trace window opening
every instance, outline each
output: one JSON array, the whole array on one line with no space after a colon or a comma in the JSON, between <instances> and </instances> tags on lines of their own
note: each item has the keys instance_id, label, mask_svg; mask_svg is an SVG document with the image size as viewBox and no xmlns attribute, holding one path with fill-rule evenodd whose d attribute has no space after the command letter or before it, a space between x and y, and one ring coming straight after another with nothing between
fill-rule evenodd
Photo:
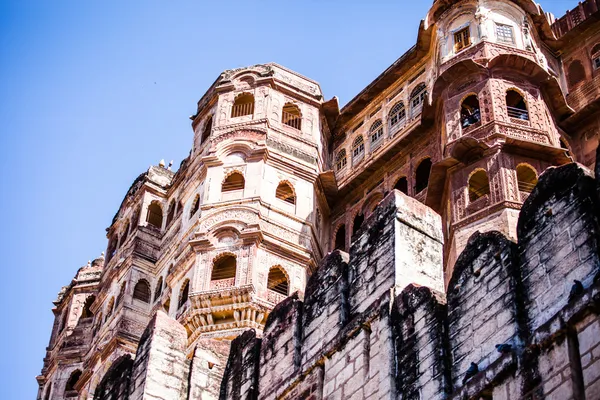
<instances>
[{"instance_id":1,"label":"window opening","mask_svg":"<svg viewBox=\"0 0 600 400\"><path fill-rule=\"evenodd\" d=\"M343 150L339 151L336 157L336 171L340 171L346 168L347 164L347 160L346 151L345 149L341 149Z\"/></svg>"},{"instance_id":2,"label":"window opening","mask_svg":"<svg viewBox=\"0 0 600 400\"><path fill-rule=\"evenodd\" d=\"M276 198L277 198L284 201L289 203L295 205L296 201L296 197L293 188L286 182L280 182L276 190Z\"/></svg>"},{"instance_id":3,"label":"window opening","mask_svg":"<svg viewBox=\"0 0 600 400\"><path fill-rule=\"evenodd\" d=\"M468 185L469 199L472 202L490 193L489 180L487 174L484 170L479 170L469 177Z\"/></svg>"},{"instance_id":4,"label":"window opening","mask_svg":"<svg viewBox=\"0 0 600 400\"><path fill-rule=\"evenodd\" d=\"M178 308L181 308L187 301L189 297L189 280L186 280L184 284L181 289L180 294L178 306Z\"/></svg>"},{"instance_id":5,"label":"window opening","mask_svg":"<svg viewBox=\"0 0 600 400\"><path fill-rule=\"evenodd\" d=\"M428 187L429 179L432 163L430 158L426 158L421 162L417 168L416 173L416 178L415 193L419 193Z\"/></svg>"},{"instance_id":6,"label":"window opening","mask_svg":"<svg viewBox=\"0 0 600 400\"><path fill-rule=\"evenodd\" d=\"M301 115L300 110L297 106L291 103L286 103L283 108L282 113L282 122L286 125L290 126L298 130L301 130L301 125L302 119Z\"/></svg>"},{"instance_id":7,"label":"window opening","mask_svg":"<svg viewBox=\"0 0 600 400\"><path fill-rule=\"evenodd\" d=\"M162 228L163 215L161 206L157 202L153 202L148 206L147 217L147 223L152 226L158 229Z\"/></svg>"},{"instance_id":8,"label":"window opening","mask_svg":"<svg viewBox=\"0 0 600 400\"><path fill-rule=\"evenodd\" d=\"M393 107L390 112L389 122L390 132L394 131L398 129L405 124L406 120L406 110L403 102L398 102Z\"/></svg>"},{"instance_id":9,"label":"window opening","mask_svg":"<svg viewBox=\"0 0 600 400\"><path fill-rule=\"evenodd\" d=\"M517 91L513 90L509 90L506 94L507 113L509 117L529 121L529 116L527 106L523 97Z\"/></svg>"},{"instance_id":10,"label":"window opening","mask_svg":"<svg viewBox=\"0 0 600 400\"><path fill-rule=\"evenodd\" d=\"M522 192L531 193L538 182L537 174L535 170L529 166L524 164L516 166L519 191Z\"/></svg>"},{"instance_id":11,"label":"window opening","mask_svg":"<svg viewBox=\"0 0 600 400\"><path fill-rule=\"evenodd\" d=\"M231 255L226 255L217 259L214 263L213 269L211 275L211 281L229 279L235 278L236 274L236 260L235 256Z\"/></svg>"},{"instance_id":12,"label":"window opening","mask_svg":"<svg viewBox=\"0 0 600 400\"><path fill-rule=\"evenodd\" d=\"M234 172L228 176L225 180L222 185L222 192L227 192L239 190L243 190L245 186L245 180L242 174L238 172Z\"/></svg>"},{"instance_id":13,"label":"window opening","mask_svg":"<svg viewBox=\"0 0 600 400\"><path fill-rule=\"evenodd\" d=\"M469 26L457 32L455 34L454 32L455 51L456 53L467 47L471 45L470 30Z\"/></svg>"},{"instance_id":14,"label":"window opening","mask_svg":"<svg viewBox=\"0 0 600 400\"><path fill-rule=\"evenodd\" d=\"M232 112L231 117L234 118L248 115L252 115L254 111L254 96L248 93L244 93L236 97L234 104L232 108Z\"/></svg>"},{"instance_id":15,"label":"window opening","mask_svg":"<svg viewBox=\"0 0 600 400\"><path fill-rule=\"evenodd\" d=\"M289 291L289 283L287 277L280 267L272 267L269 272L268 277L268 289L288 297Z\"/></svg>"},{"instance_id":16,"label":"window opening","mask_svg":"<svg viewBox=\"0 0 600 400\"><path fill-rule=\"evenodd\" d=\"M175 200L172 200L170 204L168 209L166 225L169 226L172 222L174 218L175 212L176 204Z\"/></svg>"},{"instance_id":17,"label":"window opening","mask_svg":"<svg viewBox=\"0 0 600 400\"><path fill-rule=\"evenodd\" d=\"M394 189L398 190L408 195L408 181L406 177L401 177L396 183L394 187Z\"/></svg>"},{"instance_id":18,"label":"window opening","mask_svg":"<svg viewBox=\"0 0 600 400\"><path fill-rule=\"evenodd\" d=\"M427 93L425 84L421 84L414 90L411 96L411 104L412 112L411 114L413 118L420 113L421 113Z\"/></svg>"},{"instance_id":19,"label":"window opening","mask_svg":"<svg viewBox=\"0 0 600 400\"><path fill-rule=\"evenodd\" d=\"M335 244L335 249L345 251L346 234L345 225L342 224L338 229L336 233Z\"/></svg>"},{"instance_id":20,"label":"window opening","mask_svg":"<svg viewBox=\"0 0 600 400\"><path fill-rule=\"evenodd\" d=\"M364 221L364 215L363 215L359 213L359 214L356 215L353 222L352 235L355 235L360 229L361 228Z\"/></svg>"},{"instance_id":21,"label":"window opening","mask_svg":"<svg viewBox=\"0 0 600 400\"><path fill-rule=\"evenodd\" d=\"M162 294L163 288L163 280L162 276L160 277L159 278L156 287L156 289L154 299L155 302L159 299Z\"/></svg>"},{"instance_id":22,"label":"window opening","mask_svg":"<svg viewBox=\"0 0 600 400\"><path fill-rule=\"evenodd\" d=\"M212 116L211 116L207 119L201 138L201 143L204 143L210 136L212 130L212 126L213 122Z\"/></svg>"},{"instance_id":23,"label":"window opening","mask_svg":"<svg viewBox=\"0 0 600 400\"><path fill-rule=\"evenodd\" d=\"M477 123L481 120L480 112L480 108L478 98L476 95L471 95L464 100L461 105L461 124L462 128L466 128Z\"/></svg>"},{"instance_id":24,"label":"window opening","mask_svg":"<svg viewBox=\"0 0 600 400\"><path fill-rule=\"evenodd\" d=\"M150 303L151 297L151 291L150 286L147 280L141 278L134 287L133 298L141 301L145 303Z\"/></svg>"},{"instance_id":25,"label":"window opening","mask_svg":"<svg viewBox=\"0 0 600 400\"><path fill-rule=\"evenodd\" d=\"M375 149L376 148L381 144L383 136L383 125L381 120L378 120L372 124L369 134L370 134L371 145L371 149Z\"/></svg>"},{"instance_id":26,"label":"window opening","mask_svg":"<svg viewBox=\"0 0 600 400\"><path fill-rule=\"evenodd\" d=\"M92 295L87 297L85 302L83 308L81 316L82 319L86 318L90 318L94 316L91 310L91 307L95 300L95 296Z\"/></svg>"},{"instance_id":27,"label":"window opening","mask_svg":"<svg viewBox=\"0 0 600 400\"><path fill-rule=\"evenodd\" d=\"M75 390L75 386L79 380L82 374L83 373L79 370L75 370L77 371L72 372L66 384L65 389L65 395L67 395L69 391L70 392L76 391Z\"/></svg>"},{"instance_id":28,"label":"window opening","mask_svg":"<svg viewBox=\"0 0 600 400\"><path fill-rule=\"evenodd\" d=\"M352 150L353 164L355 164L359 162L364 156L365 149L364 144L364 140L361 134L354 141L352 146Z\"/></svg>"},{"instance_id":29,"label":"window opening","mask_svg":"<svg viewBox=\"0 0 600 400\"><path fill-rule=\"evenodd\" d=\"M503 24L498 24L497 22L496 27L496 31L497 41L501 43L510 44L514 44L514 31L512 26Z\"/></svg>"},{"instance_id":30,"label":"window opening","mask_svg":"<svg viewBox=\"0 0 600 400\"><path fill-rule=\"evenodd\" d=\"M196 194L196 195L192 203L192 205L190 209L190 213L189 217L190 219L198 212L199 208L199 194Z\"/></svg>"}]
</instances>

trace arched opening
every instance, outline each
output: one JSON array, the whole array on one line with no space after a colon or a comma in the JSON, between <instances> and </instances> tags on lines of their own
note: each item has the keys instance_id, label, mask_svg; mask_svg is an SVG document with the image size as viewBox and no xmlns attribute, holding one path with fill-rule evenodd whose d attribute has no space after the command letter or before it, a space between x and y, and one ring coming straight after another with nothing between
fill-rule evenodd
<instances>
[{"instance_id":1,"label":"arched opening","mask_svg":"<svg viewBox=\"0 0 600 400\"><path fill-rule=\"evenodd\" d=\"M237 268L237 261L234 255L230 254L225 254L214 261L213 265L213 269L210 278L211 281L230 281L224 283L228 286L233 286L235 283L235 276Z\"/></svg>"},{"instance_id":2,"label":"arched opening","mask_svg":"<svg viewBox=\"0 0 600 400\"><path fill-rule=\"evenodd\" d=\"M402 192L407 195L408 195L408 181L407 177L401 177L396 183L394 187L394 189L398 190Z\"/></svg>"},{"instance_id":3,"label":"arched opening","mask_svg":"<svg viewBox=\"0 0 600 400\"><path fill-rule=\"evenodd\" d=\"M205 124L201 138L201 143L204 143L210 136L212 130L213 120L211 115L207 120Z\"/></svg>"},{"instance_id":4,"label":"arched opening","mask_svg":"<svg viewBox=\"0 0 600 400\"><path fill-rule=\"evenodd\" d=\"M174 220L176 205L176 201L174 200L173 199L170 203L168 210L167 217L166 225L169 226L172 222Z\"/></svg>"},{"instance_id":5,"label":"arched opening","mask_svg":"<svg viewBox=\"0 0 600 400\"><path fill-rule=\"evenodd\" d=\"M270 269L268 276L268 289L285 296L289 296L289 285L288 278L279 266L275 266Z\"/></svg>"},{"instance_id":6,"label":"arched opening","mask_svg":"<svg viewBox=\"0 0 600 400\"><path fill-rule=\"evenodd\" d=\"M150 285L147 280L141 279L135 284L133 295L133 299L141 301L145 303L150 303L151 297L151 292Z\"/></svg>"},{"instance_id":7,"label":"arched opening","mask_svg":"<svg viewBox=\"0 0 600 400\"><path fill-rule=\"evenodd\" d=\"M419 193L428 187L430 173L431 171L432 163L430 158L426 158L420 163L416 170L415 179L415 192Z\"/></svg>"},{"instance_id":8,"label":"arched opening","mask_svg":"<svg viewBox=\"0 0 600 400\"><path fill-rule=\"evenodd\" d=\"M75 391L75 386L79 380L82 374L81 370L76 370L71 373L71 374L68 380L67 381L65 388L65 396L71 397L77 394L76 389Z\"/></svg>"},{"instance_id":9,"label":"arched opening","mask_svg":"<svg viewBox=\"0 0 600 400\"><path fill-rule=\"evenodd\" d=\"M586 78L585 70L583 64L578 60L574 60L569 64L568 71L568 76L569 88L572 90L578 83L583 82Z\"/></svg>"},{"instance_id":10,"label":"arched opening","mask_svg":"<svg viewBox=\"0 0 600 400\"><path fill-rule=\"evenodd\" d=\"M336 233L335 242L335 249L345 251L346 241L346 232L345 225L342 224L338 229Z\"/></svg>"},{"instance_id":11,"label":"arched opening","mask_svg":"<svg viewBox=\"0 0 600 400\"><path fill-rule=\"evenodd\" d=\"M252 115L254 111L254 96L249 93L242 93L236 97L232 108L232 112L231 117L234 118L248 115Z\"/></svg>"},{"instance_id":12,"label":"arched opening","mask_svg":"<svg viewBox=\"0 0 600 400\"><path fill-rule=\"evenodd\" d=\"M283 108L282 113L282 122L286 125L301 131L301 126L302 118L300 110L297 106L291 103L286 103Z\"/></svg>"},{"instance_id":13,"label":"arched opening","mask_svg":"<svg viewBox=\"0 0 600 400\"><path fill-rule=\"evenodd\" d=\"M490 193L489 181L488 176L485 170L480 169L471 175L468 182L468 189L470 203Z\"/></svg>"},{"instance_id":14,"label":"arched opening","mask_svg":"<svg viewBox=\"0 0 600 400\"><path fill-rule=\"evenodd\" d=\"M369 132L370 137L371 149L372 150L378 147L383 141L383 125L381 120L377 120L372 124L370 129Z\"/></svg>"},{"instance_id":15,"label":"arched opening","mask_svg":"<svg viewBox=\"0 0 600 400\"><path fill-rule=\"evenodd\" d=\"M352 157L353 165L355 165L363 159L365 151L364 142L362 135L359 135L354 141L352 145Z\"/></svg>"},{"instance_id":16,"label":"arched opening","mask_svg":"<svg viewBox=\"0 0 600 400\"><path fill-rule=\"evenodd\" d=\"M506 93L506 98L507 112L509 117L518 119L523 120L529 120L529 115L526 102L521 94L515 90L510 89Z\"/></svg>"},{"instance_id":17,"label":"arched opening","mask_svg":"<svg viewBox=\"0 0 600 400\"><path fill-rule=\"evenodd\" d=\"M343 149L337 153L336 160L336 171L341 171L345 169L347 165L347 158L346 151L347 150Z\"/></svg>"},{"instance_id":18,"label":"arched opening","mask_svg":"<svg viewBox=\"0 0 600 400\"><path fill-rule=\"evenodd\" d=\"M530 166L526 164L519 164L516 169L517 171L517 176L519 191L526 193L531 193L538 182L537 172Z\"/></svg>"},{"instance_id":19,"label":"arched opening","mask_svg":"<svg viewBox=\"0 0 600 400\"><path fill-rule=\"evenodd\" d=\"M126 282L123 282L120 287L120 290L116 300L116 305L119 305L123 299L125 295L126 287Z\"/></svg>"},{"instance_id":20,"label":"arched opening","mask_svg":"<svg viewBox=\"0 0 600 400\"><path fill-rule=\"evenodd\" d=\"M243 190L245 186L245 180L242 174L236 171L232 173L226 177L222 184L222 192L230 192L239 190Z\"/></svg>"},{"instance_id":21,"label":"arched opening","mask_svg":"<svg viewBox=\"0 0 600 400\"><path fill-rule=\"evenodd\" d=\"M277 198L293 205L295 205L296 201L296 198L295 193L293 189L289 183L285 182L280 182L276 190L276 198Z\"/></svg>"},{"instance_id":22,"label":"arched opening","mask_svg":"<svg viewBox=\"0 0 600 400\"><path fill-rule=\"evenodd\" d=\"M426 88L425 84L422 83L414 89L410 97L411 111L411 117L413 118L419 114L420 114L423 108L427 94Z\"/></svg>"},{"instance_id":23,"label":"arched opening","mask_svg":"<svg viewBox=\"0 0 600 400\"><path fill-rule=\"evenodd\" d=\"M146 220L149 226L152 226L160 230L162 227L163 218L163 214L161 206L156 202L152 202L148 207Z\"/></svg>"},{"instance_id":24,"label":"arched opening","mask_svg":"<svg viewBox=\"0 0 600 400\"><path fill-rule=\"evenodd\" d=\"M189 286L190 282L189 279L186 279L180 290L180 292L178 304L178 309L182 307L187 301L189 297Z\"/></svg>"},{"instance_id":25,"label":"arched opening","mask_svg":"<svg viewBox=\"0 0 600 400\"><path fill-rule=\"evenodd\" d=\"M364 221L364 215L360 213L358 213L355 217L353 223L352 231L352 235L355 235L360 229L361 228Z\"/></svg>"},{"instance_id":26,"label":"arched opening","mask_svg":"<svg viewBox=\"0 0 600 400\"><path fill-rule=\"evenodd\" d=\"M95 300L95 296L91 295L86 298L82 311L81 318L84 319L93 317L93 314L91 310L91 307Z\"/></svg>"},{"instance_id":27,"label":"arched opening","mask_svg":"<svg viewBox=\"0 0 600 400\"><path fill-rule=\"evenodd\" d=\"M399 129L405 124L406 120L406 110L403 102L399 102L394 105L390 111L389 120L389 131L394 132Z\"/></svg>"},{"instance_id":28,"label":"arched opening","mask_svg":"<svg viewBox=\"0 0 600 400\"><path fill-rule=\"evenodd\" d=\"M480 108L478 97L475 95L471 95L465 98L461 104L461 124L462 128L466 128L477 123L481 121Z\"/></svg>"},{"instance_id":29,"label":"arched opening","mask_svg":"<svg viewBox=\"0 0 600 400\"><path fill-rule=\"evenodd\" d=\"M159 299L162 294L163 288L163 278L164 277L160 276L157 283L155 292L154 301L155 302Z\"/></svg>"},{"instance_id":30,"label":"arched opening","mask_svg":"<svg viewBox=\"0 0 600 400\"><path fill-rule=\"evenodd\" d=\"M47 386L44 398L44 400L50 400L51 393L52 389L52 383L49 383Z\"/></svg>"},{"instance_id":31,"label":"arched opening","mask_svg":"<svg viewBox=\"0 0 600 400\"><path fill-rule=\"evenodd\" d=\"M189 219L190 219L198 212L200 203L200 199L199 194L195 194L197 195L195 196L190 209Z\"/></svg>"},{"instance_id":32,"label":"arched opening","mask_svg":"<svg viewBox=\"0 0 600 400\"><path fill-rule=\"evenodd\" d=\"M594 69L600 69L600 43L594 46L592 50L592 60Z\"/></svg>"}]
</instances>

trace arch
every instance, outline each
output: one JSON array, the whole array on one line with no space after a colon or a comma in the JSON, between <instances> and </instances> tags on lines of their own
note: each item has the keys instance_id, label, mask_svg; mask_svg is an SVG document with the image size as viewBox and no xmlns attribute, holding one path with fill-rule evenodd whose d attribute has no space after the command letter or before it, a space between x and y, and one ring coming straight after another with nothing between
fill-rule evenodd
<instances>
[{"instance_id":1,"label":"arch","mask_svg":"<svg viewBox=\"0 0 600 400\"><path fill-rule=\"evenodd\" d=\"M469 201L472 202L490 193L489 179L487 174L484 169L477 169L471 173L468 181L468 185Z\"/></svg>"},{"instance_id":2,"label":"arch","mask_svg":"<svg viewBox=\"0 0 600 400\"><path fill-rule=\"evenodd\" d=\"M115 301L114 297L111 297L107 305L106 309L105 318L105 323L111 317L114 310L115 305Z\"/></svg>"},{"instance_id":3,"label":"arch","mask_svg":"<svg viewBox=\"0 0 600 400\"><path fill-rule=\"evenodd\" d=\"M352 157L353 165L354 165L363 159L365 151L364 143L364 139L362 135L358 135L353 142L352 147Z\"/></svg>"},{"instance_id":4,"label":"arch","mask_svg":"<svg viewBox=\"0 0 600 400\"><path fill-rule=\"evenodd\" d=\"M276 198L280 199L293 205L297 204L296 203L296 197L295 192L291 184L287 181L283 181L279 183L279 184L276 190Z\"/></svg>"},{"instance_id":5,"label":"arch","mask_svg":"<svg viewBox=\"0 0 600 400\"><path fill-rule=\"evenodd\" d=\"M151 290L149 282L145 279L140 279L134 287L133 295L133 299L141 301L145 303L150 303L151 297Z\"/></svg>"},{"instance_id":6,"label":"arch","mask_svg":"<svg viewBox=\"0 0 600 400\"><path fill-rule=\"evenodd\" d=\"M176 205L176 201L173 199L170 203L168 208L166 224L168 226L171 224L174 219Z\"/></svg>"},{"instance_id":7,"label":"arch","mask_svg":"<svg viewBox=\"0 0 600 400\"><path fill-rule=\"evenodd\" d=\"M398 129L404 125L406 121L406 109L404 104L402 101L398 101L392 108L388 117L389 131L392 132Z\"/></svg>"},{"instance_id":8,"label":"arch","mask_svg":"<svg viewBox=\"0 0 600 400\"><path fill-rule=\"evenodd\" d=\"M234 103L232 109L231 117L234 118L248 115L252 115L254 112L254 96L249 93L241 93L235 98Z\"/></svg>"},{"instance_id":9,"label":"arch","mask_svg":"<svg viewBox=\"0 0 600 400\"><path fill-rule=\"evenodd\" d=\"M270 268L268 275L267 288L277 293L287 296L289 295L289 280L284 270L279 266L274 266Z\"/></svg>"},{"instance_id":10,"label":"arch","mask_svg":"<svg viewBox=\"0 0 600 400\"><path fill-rule=\"evenodd\" d=\"M507 113L509 117L529 121L529 115L527 105L524 96L520 92L513 88L506 91L506 99Z\"/></svg>"},{"instance_id":11,"label":"arch","mask_svg":"<svg viewBox=\"0 0 600 400\"><path fill-rule=\"evenodd\" d=\"M299 107L292 103L287 102L283 107L282 112L282 123L298 130L301 130L302 116Z\"/></svg>"},{"instance_id":12,"label":"arch","mask_svg":"<svg viewBox=\"0 0 600 400\"><path fill-rule=\"evenodd\" d=\"M419 114L420 114L423 108L427 94L426 85L423 83L421 83L413 90L410 96L411 114L411 118L413 118Z\"/></svg>"},{"instance_id":13,"label":"arch","mask_svg":"<svg viewBox=\"0 0 600 400\"><path fill-rule=\"evenodd\" d=\"M243 190L245 187L245 181L244 177L239 171L234 171L228 175L225 179L222 184L222 192L229 192L239 190Z\"/></svg>"},{"instance_id":14,"label":"arch","mask_svg":"<svg viewBox=\"0 0 600 400\"><path fill-rule=\"evenodd\" d=\"M236 257L230 253L225 253L215 258L213 262L213 266L211 274L211 281L234 279L236 278L237 262Z\"/></svg>"},{"instance_id":15,"label":"arch","mask_svg":"<svg viewBox=\"0 0 600 400\"><path fill-rule=\"evenodd\" d=\"M116 305L119 305L123 299L125 295L126 287L126 282L122 282L119 293L116 300Z\"/></svg>"},{"instance_id":16,"label":"arch","mask_svg":"<svg viewBox=\"0 0 600 400\"><path fill-rule=\"evenodd\" d=\"M371 126L369 130L369 134L370 138L371 148L375 148L376 147L382 142L383 134L383 125L382 121L378 118Z\"/></svg>"},{"instance_id":17,"label":"arch","mask_svg":"<svg viewBox=\"0 0 600 400\"><path fill-rule=\"evenodd\" d=\"M180 290L179 298L178 303L178 309L182 307L187 301L189 297L189 292L190 280L186 279Z\"/></svg>"},{"instance_id":18,"label":"arch","mask_svg":"<svg viewBox=\"0 0 600 400\"><path fill-rule=\"evenodd\" d=\"M190 210L189 219L190 219L198 212L200 204L200 198L199 194L196 194L192 203Z\"/></svg>"},{"instance_id":19,"label":"arch","mask_svg":"<svg viewBox=\"0 0 600 400\"><path fill-rule=\"evenodd\" d=\"M477 95L473 94L466 97L461 103L460 115L461 121L461 126L463 129L480 122L481 118L479 101Z\"/></svg>"},{"instance_id":20,"label":"arch","mask_svg":"<svg viewBox=\"0 0 600 400\"><path fill-rule=\"evenodd\" d=\"M538 176L536 170L530 164L522 163L516 166L518 186L520 192L531 193L538 182Z\"/></svg>"},{"instance_id":21,"label":"arch","mask_svg":"<svg viewBox=\"0 0 600 400\"><path fill-rule=\"evenodd\" d=\"M356 214L354 220L353 219L352 234L353 236L359 231L363 224L364 220L364 214L363 214L359 212L359 213Z\"/></svg>"},{"instance_id":22,"label":"arch","mask_svg":"<svg viewBox=\"0 0 600 400\"><path fill-rule=\"evenodd\" d=\"M407 195L408 195L408 180L405 176L398 179L394 187L394 189L398 190L402 192Z\"/></svg>"},{"instance_id":23,"label":"arch","mask_svg":"<svg viewBox=\"0 0 600 400\"><path fill-rule=\"evenodd\" d=\"M201 143L204 143L210 137L212 129L213 121L212 115L210 116L209 116L204 126L203 132L201 138Z\"/></svg>"},{"instance_id":24,"label":"arch","mask_svg":"<svg viewBox=\"0 0 600 400\"><path fill-rule=\"evenodd\" d=\"M346 232L345 225L341 224L337 230L336 232L335 241L335 245L334 249L345 251L346 245Z\"/></svg>"},{"instance_id":25,"label":"arch","mask_svg":"<svg viewBox=\"0 0 600 400\"><path fill-rule=\"evenodd\" d=\"M335 167L336 165L336 171L340 171L345 169L347 165L347 157L346 150L342 149L337 153L336 158L336 162Z\"/></svg>"},{"instance_id":26,"label":"arch","mask_svg":"<svg viewBox=\"0 0 600 400\"><path fill-rule=\"evenodd\" d=\"M155 302L159 299L162 294L163 288L163 278L164 277L160 276L157 283L155 292L154 301Z\"/></svg>"},{"instance_id":27,"label":"arch","mask_svg":"<svg viewBox=\"0 0 600 400\"><path fill-rule=\"evenodd\" d=\"M79 380L82 374L81 370L77 369L71 373L66 383L65 390L65 396L68 395L68 392L74 392L75 390L75 386Z\"/></svg>"},{"instance_id":28,"label":"arch","mask_svg":"<svg viewBox=\"0 0 600 400\"><path fill-rule=\"evenodd\" d=\"M571 62L568 67L568 76L569 88L572 90L578 83L582 82L586 79L586 75L584 67L580 60L576 59Z\"/></svg>"},{"instance_id":29,"label":"arch","mask_svg":"<svg viewBox=\"0 0 600 400\"><path fill-rule=\"evenodd\" d=\"M432 165L431 159L428 157L421 161L416 170L415 177L415 193L419 193L428 187L429 179L430 174Z\"/></svg>"},{"instance_id":30,"label":"arch","mask_svg":"<svg viewBox=\"0 0 600 400\"><path fill-rule=\"evenodd\" d=\"M82 311L81 318L86 319L84 318L89 318L93 317L93 314L91 310L91 307L95 300L96 299L94 295L89 295L86 299L84 303Z\"/></svg>"},{"instance_id":31,"label":"arch","mask_svg":"<svg viewBox=\"0 0 600 400\"><path fill-rule=\"evenodd\" d=\"M148 207L147 212L146 222L150 225L158 229L162 229L163 215L162 207L160 205L157 201L153 201Z\"/></svg>"}]
</instances>

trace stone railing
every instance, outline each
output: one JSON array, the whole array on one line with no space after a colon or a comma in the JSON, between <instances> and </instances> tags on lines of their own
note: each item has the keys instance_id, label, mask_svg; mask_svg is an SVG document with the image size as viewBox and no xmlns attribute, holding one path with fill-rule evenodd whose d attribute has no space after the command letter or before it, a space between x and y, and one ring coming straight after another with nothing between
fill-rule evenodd
<instances>
[{"instance_id":1,"label":"stone railing","mask_svg":"<svg viewBox=\"0 0 600 400\"><path fill-rule=\"evenodd\" d=\"M231 287L235 286L235 278L227 278L229 279L213 280L210 283L210 288L211 290L222 289Z\"/></svg>"},{"instance_id":2,"label":"stone railing","mask_svg":"<svg viewBox=\"0 0 600 400\"><path fill-rule=\"evenodd\" d=\"M269 289L267 291L267 299L270 303L277 304L286 299L288 296L279 293Z\"/></svg>"}]
</instances>

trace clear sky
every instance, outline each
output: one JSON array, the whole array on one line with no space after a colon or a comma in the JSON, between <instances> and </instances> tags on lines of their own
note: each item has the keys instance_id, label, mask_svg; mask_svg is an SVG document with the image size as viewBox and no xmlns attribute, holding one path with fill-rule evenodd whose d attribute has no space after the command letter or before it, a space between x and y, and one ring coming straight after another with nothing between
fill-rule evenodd
<instances>
[{"instance_id":1,"label":"clear sky","mask_svg":"<svg viewBox=\"0 0 600 400\"><path fill-rule=\"evenodd\" d=\"M52 324L51 304L61 286L68 284L78 268L99 255L106 247L105 231L134 178L161 159L174 160L177 167L192 147L192 132L188 116L195 113L196 102L223 70L274 61L318 81L328 99L337 95L343 105L414 44L420 19L424 17L432 0L378 0L228 1L126 1L0 0L0 149L4 150L0 160L3 187L0 198L3 223L0 243L3 283L0 340L0 398L8 400L35 399L37 388L35 377L40 371ZM542 0L545 10L560 15L577 4L574 0Z\"/></svg>"}]
</instances>

